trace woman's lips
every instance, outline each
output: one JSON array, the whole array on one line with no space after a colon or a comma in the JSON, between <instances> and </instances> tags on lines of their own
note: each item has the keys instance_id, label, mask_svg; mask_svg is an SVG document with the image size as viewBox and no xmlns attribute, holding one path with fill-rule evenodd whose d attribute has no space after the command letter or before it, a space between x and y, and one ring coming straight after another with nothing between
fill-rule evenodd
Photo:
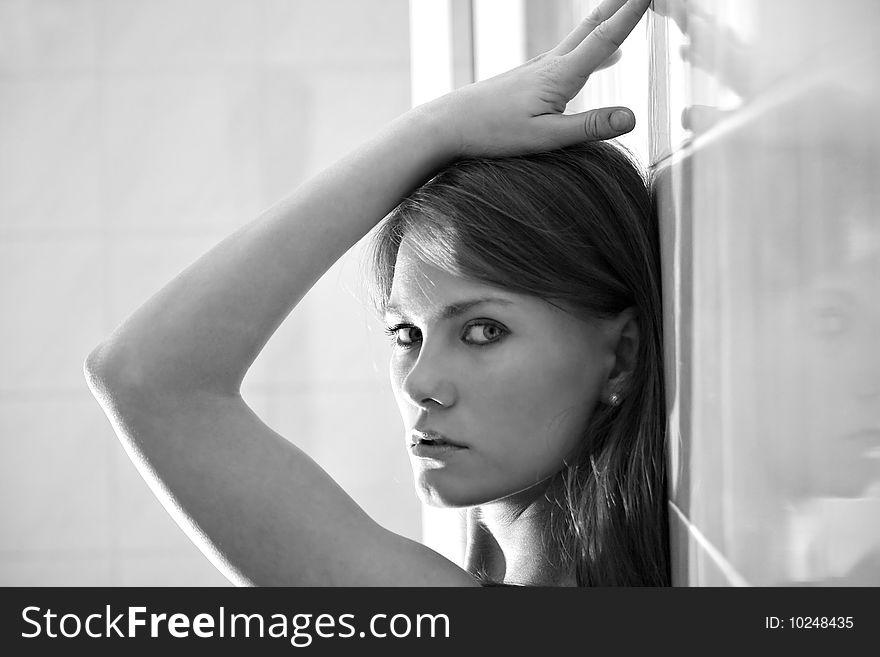
<instances>
[{"instance_id":1,"label":"woman's lips","mask_svg":"<svg viewBox=\"0 0 880 657\"><path fill-rule=\"evenodd\" d=\"M440 459L451 456L453 454L466 450L467 448L456 446L449 444L439 444L417 443L411 446L411 451L413 455L419 458L430 459Z\"/></svg>"},{"instance_id":2,"label":"woman's lips","mask_svg":"<svg viewBox=\"0 0 880 657\"><path fill-rule=\"evenodd\" d=\"M468 448L451 440L438 432L427 430L415 430L410 433L411 451L415 456L422 458L441 458Z\"/></svg>"}]
</instances>

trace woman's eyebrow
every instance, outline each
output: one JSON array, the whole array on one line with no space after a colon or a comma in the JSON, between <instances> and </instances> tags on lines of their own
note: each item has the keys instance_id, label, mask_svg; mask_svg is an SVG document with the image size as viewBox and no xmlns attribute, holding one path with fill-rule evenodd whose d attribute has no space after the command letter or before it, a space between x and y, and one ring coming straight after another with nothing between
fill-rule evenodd
<instances>
[{"instance_id":1,"label":"woman's eyebrow","mask_svg":"<svg viewBox=\"0 0 880 657\"><path fill-rule=\"evenodd\" d=\"M504 305L513 305L514 301L501 297L483 297L456 302L446 306L432 318L436 320L445 320L453 318L464 313L478 305L492 303ZM400 306L395 304L389 304L386 308L385 312L386 316L391 315L402 317L407 315Z\"/></svg>"}]
</instances>

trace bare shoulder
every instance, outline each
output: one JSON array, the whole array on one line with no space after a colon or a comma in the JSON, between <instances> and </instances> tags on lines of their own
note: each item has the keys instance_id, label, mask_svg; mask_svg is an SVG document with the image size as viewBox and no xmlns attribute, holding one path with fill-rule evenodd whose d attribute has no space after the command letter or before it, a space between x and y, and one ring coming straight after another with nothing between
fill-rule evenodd
<instances>
[{"instance_id":1,"label":"bare shoulder","mask_svg":"<svg viewBox=\"0 0 880 657\"><path fill-rule=\"evenodd\" d=\"M287 440L262 422L239 395L199 393L183 394L141 387L118 386L112 390L95 390L129 456L157 497L191 539L232 582L241 585L330 586L463 586L478 585L469 573L428 547L382 528L309 456L295 446L296 435Z\"/></svg>"}]
</instances>

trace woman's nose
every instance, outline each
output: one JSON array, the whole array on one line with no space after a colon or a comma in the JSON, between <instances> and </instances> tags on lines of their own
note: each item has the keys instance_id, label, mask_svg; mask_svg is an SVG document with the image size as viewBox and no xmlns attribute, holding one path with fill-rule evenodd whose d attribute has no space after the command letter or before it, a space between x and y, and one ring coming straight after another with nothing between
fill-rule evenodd
<instances>
[{"instance_id":1,"label":"woman's nose","mask_svg":"<svg viewBox=\"0 0 880 657\"><path fill-rule=\"evenodd\" d=\"M424 342L413 366L404 378L402 389L410 402L414 405L427 410L438 407L449 408L455 403L457 395L450 359L439 350L426 347Z\"/></svg>"}]
</instances>

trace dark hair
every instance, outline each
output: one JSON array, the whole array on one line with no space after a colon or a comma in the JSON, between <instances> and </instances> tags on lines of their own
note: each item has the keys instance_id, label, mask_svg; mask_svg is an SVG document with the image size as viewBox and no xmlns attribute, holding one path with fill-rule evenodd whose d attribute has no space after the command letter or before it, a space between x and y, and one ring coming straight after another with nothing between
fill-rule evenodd
<instances>
[{"instance_id":1,"label":"dark hair","mask_svg":"<svg viewBox=\"0 0 880 657\"><path fill-rule=\"evenodd\" d=\"M600 317L613 316L630 307L636 310L640 336L636 367L622 392L623 402L615 408L600 402L594 411L576 459L553 477L545 495L550 504L544 536L559 567L575 567L578 585L669 585L669 559L659 249L658 231L648 186L636 165L618 148L606 142L593 142L550 152L497 159L468 159L454 163L412 193L376 228L372 253L374 306L382 312L390 293L398 250L404 236L422 259L453 274L468 277Z\"/></svg>"}]
</instances>

